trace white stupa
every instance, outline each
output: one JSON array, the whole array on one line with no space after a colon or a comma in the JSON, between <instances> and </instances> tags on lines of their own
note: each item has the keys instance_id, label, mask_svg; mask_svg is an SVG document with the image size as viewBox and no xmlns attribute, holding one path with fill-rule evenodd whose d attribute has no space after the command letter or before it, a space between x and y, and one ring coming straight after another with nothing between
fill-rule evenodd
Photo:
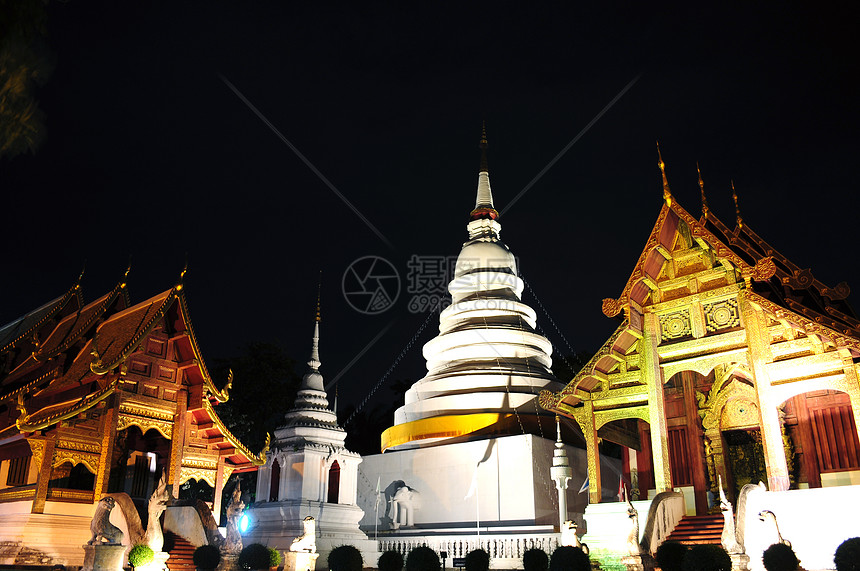
<instances>
[{"instance_id":1,"label":"white stupa","mask_svg":"<svg viewBox=\"0 0 860 571\"><path fill-rule=\"evenodd\" d=\"M508 542L517 533L550 533L560 520L557 488L551 474L555 449L555 422L535 401L542 388L557 392L562 386L551 373L551 342L536 332L536 311L521 301L524 284L518 276L516 259L500 238L499 212L495 211L485 154L478 175L477 196L467 227L469 238L461 250L449 289L453 303L441 313L439 334L423 346L428 373L407 391L404 404L395 411L394 424L382 434L382 454L366 456L359 470L358 504L366 511L361 527L369 533L378 528L380 540L386 537L385 549L397 546L390 541L419 542L446 535L507 534ZM565 518L581 522L586 497L569 488L563 491L567 508ZM584 450L562 445L571 461L571 479L582 483L586 471ZM485 136L480 147L487 148Z\"/></svg>"},{"instance_id":2,"label":"white stupa","mask_svg":"<svg viewBox=\"0 0 860 571\"><path fill-rule=\"evenodd\" d=\"M425 345L423 352L429 372L406 392L404 405L396 411L393 425L382 436L382 450L411 448L451 441L475 434L511 434L511 427L516 427L516 433L523 433L523 417L530 419L542 412L533 401L541 389L556 391L562 388L551 372L551 343L536 331L536 315L533 309L521 301L524 284L518 275L516 258L500 238L499 215L494 206L485 153L486 141L485 135L481 143L483 155L478 180L476 201L467 226L469 238L458 256L454 276L448 287L453 303L440 314L440 334ZM521 415L519 422L511 417Z\"/></svg>"},{"instance_id":3,"label":"white stupa","mask_svg":"<svg viewBox=\"0 0 860 571\"><path fill-rule=\"evenodd\" d=\"M362 456L345 448L346 433L337 423L336 413L330 409L320 370L319 343L320 316L318 306L308 372L304 375L293 408L285 414L285 424L276 430L265 465L258 469L257 500L250 511L251 527L245 535L245 543L258 542L288 552L293 539L303 534L303 520L310 515L316 522L316 547L320 555L316 569L326 569L326 557L333 547L348 543L360 549L366 562L375 562L379 555L376 546L359 528L359 520L365 515L357 503L357 471Z\"/></svg>"}]
</instances>

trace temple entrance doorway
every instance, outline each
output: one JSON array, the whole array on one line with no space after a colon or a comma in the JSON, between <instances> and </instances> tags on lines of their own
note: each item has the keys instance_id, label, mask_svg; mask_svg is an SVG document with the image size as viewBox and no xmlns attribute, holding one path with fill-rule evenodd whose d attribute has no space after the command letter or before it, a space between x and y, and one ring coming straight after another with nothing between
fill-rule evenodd
<instances>
[{"instance_id":1,"label":"temple entrance doorway","mask_svg":"<svg viewBox=\"0 0 860 571\"><path fill-rule=\"evenodd\" d=\"M727 469L729 480L725 485L733 498L738 498L740 490L747 484L757 484L761 481L768 482L761 433L759 429L755 429L723 431L723 437L725 444Z\"/></svg>"}]
</instances>

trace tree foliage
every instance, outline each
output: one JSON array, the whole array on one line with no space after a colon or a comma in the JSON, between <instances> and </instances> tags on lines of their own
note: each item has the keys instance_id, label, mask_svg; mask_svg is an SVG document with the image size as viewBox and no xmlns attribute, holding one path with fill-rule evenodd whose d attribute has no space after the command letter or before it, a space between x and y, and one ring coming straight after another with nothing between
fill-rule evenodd
<instances>
[{"instance_id":1,"label":"tree foliage","mask_svg":"<svg viewBox=\"0 0 860 571\"><path fill-rule=\"evenodd\" d=\"M46 14L44 1L35 0L22 2L17 0L0 0L0 89L0 157L12 157L27 152L34 152L44 137L44 116L37 104L34 94L37 85L44 83L51 71L51 67L44 40Z\"/></svg>"},{"instance_id":2,"label":"tree foliage","mask_svg":"<svg viewBox=\"0 0 860 571\"><path fill-rule=\"evenodd\" d=\"M233 382L228 401L217 406L215 410L230 430L235 435L253 451L259 451L265 444L266 436L284 423L284 414L293 406L300 379L295 370L295 363L280 346L271 343L255 342L246 346L238 356L226 359L216 359L213 374L216 379L226 379L231 369L233 373Z\"/></svg>"}]
</instances>

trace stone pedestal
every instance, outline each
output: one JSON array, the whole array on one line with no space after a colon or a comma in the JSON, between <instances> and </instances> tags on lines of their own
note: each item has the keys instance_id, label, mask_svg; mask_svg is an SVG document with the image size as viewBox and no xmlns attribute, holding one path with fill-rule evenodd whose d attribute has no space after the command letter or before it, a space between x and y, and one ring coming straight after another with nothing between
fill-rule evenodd
<instances>
[{"instance_id":1,"label":"stone pedestal","mask_svg":"<svg viewBox=\"0 0 860 571\"><path fill-rule=\"evenodd\" d=\"M750 569L749 564L750 559L748 555L744 554L729 554L732 561L732 571L747 571Z\"/></svg>"},{"instance_id":2,"label":"stone pedestal","mask_svg":"<svg viewBox=\"0 0 860 571\"><path fill-rule=\"evenodd\" d=\"M652 557L646 553L647 554L633 555L629 555L622 557L621 561L626 567L628 571L651 571L655 568L655 563Z\"/></svg>"},{"instance_id":3,"label":"stone pedestal","mask_svg":"<svg viewBox=\"0 0 860 571\"><path fill-rule=\"evenodd\" d=\"M221 561L215 571L236 571L239 569L238 564L239 553L221 553Z\"/></svg>"},{"instance_id":4,"label":"stone pedestal","mask_svg":"<svg viewBox=\"0 0 860 571\"><path fill-rule=\"evenodd\" d=\"M127 547L123 545L102 544L100 545L83 545L84 553L84 563L81 571L122 571L123 567L123 557Z\"/></svg>"},{"instance_id":5,"label":"stone pedestal","mask_svg":"<svg viewBox=\"0 0 860 571\"><path fill-rule=\"evenodd\" d=\"M296 552L288 551L284 561L284 571L314 571L315 569L316 561L319 555L318 553L304 552Z\"/></svg>"}]
</instances>

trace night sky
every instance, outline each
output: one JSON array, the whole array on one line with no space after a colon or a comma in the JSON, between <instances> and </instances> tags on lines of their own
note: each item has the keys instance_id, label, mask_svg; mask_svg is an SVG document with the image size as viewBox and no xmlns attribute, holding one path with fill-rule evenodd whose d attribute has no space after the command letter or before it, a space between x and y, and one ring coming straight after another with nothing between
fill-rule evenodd
<instances>
[{"instance_id":1,"label":"night sky","mask_svg":"<svg viewBox=\"0 0 860 571\"><path fill-rule=\"evenodd\" d=\"M695 161L701 165L710 207L725 222L735 226L729 179L734 180L744 221L778 250L830 286L844 280L860 292L860 273L855 252L860 123L856 15L806 3L722 3L712 8L588 2L514 6L401 2L395 7L366 3L103 2L49 1L45 41L54 71L35 94L46 117L45 141L35 154L0 160L0 244L0 323L5 323L67 291L86 262L83 291L86 302L109 290L120 279L131 255L130 291L134 304L173 286L187 258L186 289L193 321L207 361L230 356L250 341L277 341L300 362L307 359L320 269L322 273L322 373L331 381L381 330L385 332L339 380L341 398L358 401L380 380L427 316L408 310L407 263L411 256L455 256L466 237L465 224L475 201L481 121L487 121L490 172L497 209L501 210L626 87L634 83L502 217L502 238L519 258L523 275L560 329L563 339L538 308L538 321L560 352L595 351L618 324L601 313L601 299L619 295L657 217L663 199L654 143L659 138L673 194L693 215L700 211ZM354 260L370 254L390 260L401 276L401 296L389 310L371 317L353 310L342 295L342 275ZM389 379L419 379L425 372L420 346L438 331L435 316ZM379 237L229 86L241 93L385 238Z\"/></svg>"}]
</instances>

